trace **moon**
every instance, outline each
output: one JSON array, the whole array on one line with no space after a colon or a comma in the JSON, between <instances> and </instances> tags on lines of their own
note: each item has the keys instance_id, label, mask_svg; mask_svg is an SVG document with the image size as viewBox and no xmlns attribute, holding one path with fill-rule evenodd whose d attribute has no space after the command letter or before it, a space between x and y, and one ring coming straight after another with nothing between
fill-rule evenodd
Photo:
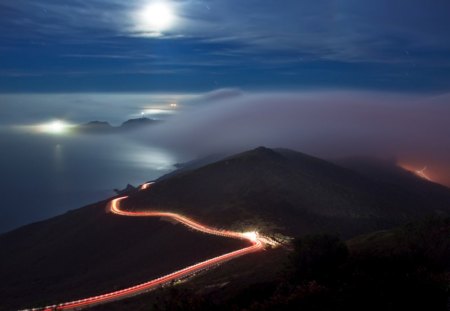
<instances>
[{"instance_id":1,"label":"moon","mask_svg":"<svg viewBox=\"0 0 450 311\"><path fill-rule=\"evenodd\" d=\"M138 16L140 27L141 28L151 32L161 32L169 29L173 25L175 18L175 14L172 8L168 3L164 2L155 2L157 3L152 3L146 6L139 12Z\"/></svg>"}]
</instances>

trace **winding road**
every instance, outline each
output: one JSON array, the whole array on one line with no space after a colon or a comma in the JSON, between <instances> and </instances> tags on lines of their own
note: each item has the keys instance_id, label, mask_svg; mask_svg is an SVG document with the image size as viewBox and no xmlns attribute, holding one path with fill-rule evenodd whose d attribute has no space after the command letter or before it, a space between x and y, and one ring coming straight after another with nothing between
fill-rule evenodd
<instances>
[{"instance_id":1,"label":"winding road","mask_svg":"<svg viewBox=\"0 0 450 311\"><path fill-rule=\"evenodd\" d=\"M192 229L208 234L237 239L245 240L249 242L250 246L231 252L203 261L166 275L135 286L112 292L82 299L39 308L26 309L36 311L77 310L86 308L100 304L115 301L134 296L150 291L170 282L188 277L200 271L244 255L264 250L265 244L270 243L269 239L261 236L256 232L236 232L212 228L177 213L152 211L125 211L120 208L120 203L128 198L126 196L114 199L109 204L109 210L114 214L127 217L162 217L172 219ZM141 191L149 189L153 183L145 183L140 188Z\"/></svg>"}]
</instances>

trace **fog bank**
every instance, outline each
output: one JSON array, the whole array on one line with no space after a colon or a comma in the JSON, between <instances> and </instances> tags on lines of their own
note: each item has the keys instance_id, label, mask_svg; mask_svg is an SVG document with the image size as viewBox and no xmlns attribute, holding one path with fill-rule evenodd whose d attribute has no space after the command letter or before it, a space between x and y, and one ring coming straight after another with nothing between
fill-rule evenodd
<instances>
[{"instance_id":1,"label":"fog bank","mask_svg":"<svg viewBox=\"0 0 450 311\"><path fill-rule=\"evenodd\" d=\"M231 89L216 91L186 102L184 110L160 126L151 129L142 136L145 141L154 144L193 156L200 156L215 152L232 152L260 146L291 148L323 158L334 158L358 155L365 155L381 157L396 157L402 162L418 169L426 165L433 179L450 184L450 95L412 95L372 92L335 91L299 92L276 92L244 93L238 90Z\"/></svg>"}]
</instances>

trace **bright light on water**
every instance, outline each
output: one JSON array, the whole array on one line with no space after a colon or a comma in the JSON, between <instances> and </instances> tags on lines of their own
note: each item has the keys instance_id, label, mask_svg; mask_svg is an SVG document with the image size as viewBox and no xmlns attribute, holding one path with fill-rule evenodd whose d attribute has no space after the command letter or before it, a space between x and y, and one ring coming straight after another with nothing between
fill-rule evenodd
<instances>
[{"instance_id":1,"label":"bright light on water","mask_svg":"<svg viewBox=\"0 0 450 311\"><path fill-rule=\"evenodd\" d=\"M43 124L39 126L39 131L46 133L52 134L59 135L67 133L72 126L72 125L60 120L56 120L49 123Z\"/></svg>"}]
</instances>

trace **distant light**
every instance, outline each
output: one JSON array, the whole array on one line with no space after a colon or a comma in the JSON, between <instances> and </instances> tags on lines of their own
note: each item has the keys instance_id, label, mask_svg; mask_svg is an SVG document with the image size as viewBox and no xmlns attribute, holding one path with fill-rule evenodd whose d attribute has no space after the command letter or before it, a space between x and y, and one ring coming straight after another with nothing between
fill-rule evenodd
<instances>
[{"instance_id":1,"label":"distant light","mask_svg":"<svg viewBox=\"0 0 450 311\"><path fill-rule=\"evenodd\" d=\"M427 166L424 167L424 168L420 170L416 170L415 173L420 177L429 181L432 181L430 177L424 172L427 170Z\"/></svg>"},{"instance_id":2,"label":"distant light","mask_svg":"<svg viewBox=\"0 0 450 311\"><path fill-rule=\"evenodd\" d=\"M173 108L170 108L170 109L166 107L167 108L149 108L145 110L145 114L151 116L166 115L170 115L176 113Z\"/></svg>"},{"instance_id":3,"label":"distant light","mask_svg":"<svg viewBox=\"0 0 450 311\"><path fill-rule=\"evenodd\" d=\"M41 132L58 135L66 133L72 125L60 120L56 120L49 123L43 124L38 127Z\"/></svg>"},{"instance_id":4,"label":"distant light","mask_svg":"<svg viewBox=\"0 0 450 311\"><path fill-rule=\"evenodd\" d=\"M177 103L171 103L170 106L172 108L177 108L178 104L177 106Z\"/></svg>"},{"instance_id":5,"label":"distant light","mask_svg":"<svg viewBox=\"0 0 450 311\"><path fill-rule=\"evenodd\" d=\"M144 190L149 189L152 184L153 183L145 183L141 185L140 190Z\"/></svg>"},{"instance_id":6,"label":"distant light","mask_svg":"<svg viewBox=\"0 0 450 311\"><path fill-rule=\"evenodd\" d=\"M421 178L429 181L433 181L433 180L427 172L428 172L428 168L426 165L424 168L420 169L414 168L415 165L408 164L404 163L398 163L397 165L403 169L410 172L414 173L417 176Z\"/></svg>"}]
</instances>

